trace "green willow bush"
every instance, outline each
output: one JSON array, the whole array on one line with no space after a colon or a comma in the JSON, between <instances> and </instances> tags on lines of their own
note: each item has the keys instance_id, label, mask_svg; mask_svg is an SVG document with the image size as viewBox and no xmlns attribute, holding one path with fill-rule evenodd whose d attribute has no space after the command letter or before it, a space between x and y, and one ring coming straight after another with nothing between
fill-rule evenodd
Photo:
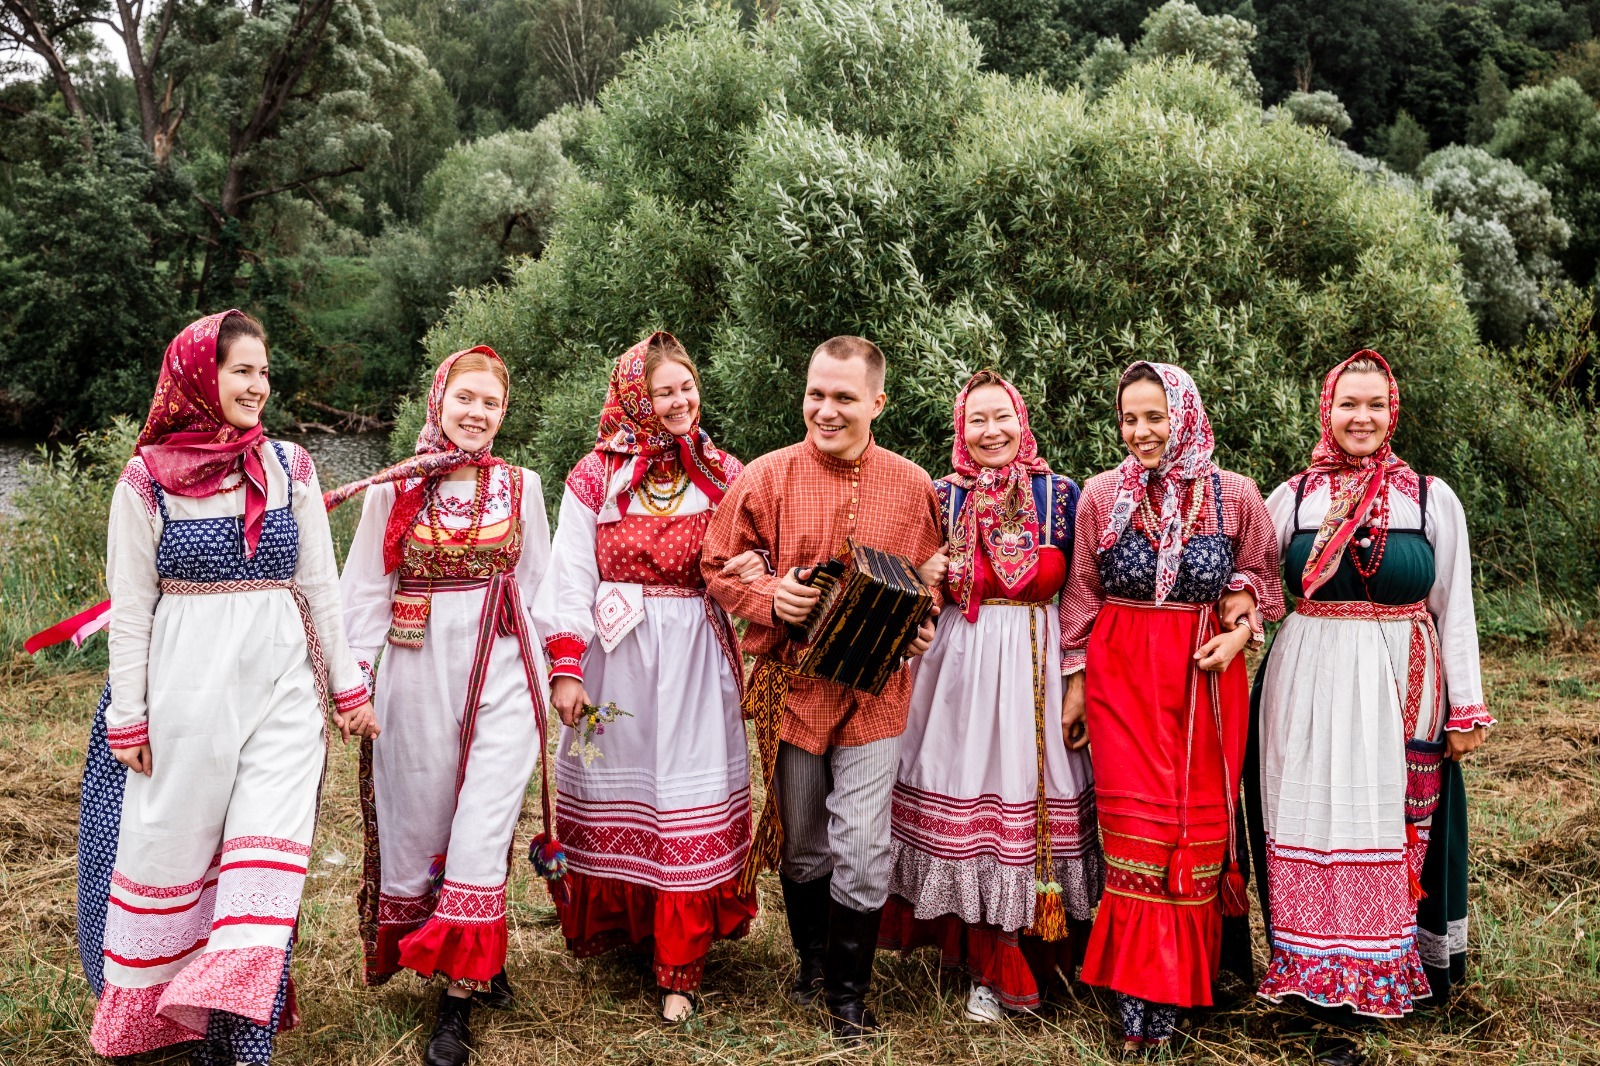
<instances>
[{"instance_id":1,"label":"green willow bush","mask_svg":"<svg viewBox=\"0 0 1600 1066\"><path fill-rule=\"evenodd\" d=\"M1266 490L1304 462L1317 435L1316 398L1325 368L1361 346L1384 351L1403 380L1406 401L1399 450L1421 468L1463 486L1475 524L1502 530L1529 525L1521 510L1543 492L1597 493L1573 473L1594 459L1592 434L1565 437L1577 451L1545 469L1537 442L1572 425L1567 413L1521 400L1511 368L1482 354L1443 222L1414 193L1352 173L1323 135L1291 123L1263 123L1261 109L1214 70L1182 61L1139 64L1098 99L979 71L979 47L930 0L801 0L748 30L728 11L702 9L639 51L601 97L578 180L563 195L546 249L502 286L463 292L427 340L432 356L484 342L506 354L517 382L505 443L540 469L551 487L590 445L609 360L651 328L672 329L706 372L706 422L723 445L748 458L801 437L800 387L809 350L831 333L858 332L879 340L890 358L889 407L879 437L938 474L948 465L951 396L973 370L992 364L1014 379L1030 402L1042 449L1057 469L1081 480L1120 458L1111 412L1113 382L1131 359L1180 362L1201 384L1218 431L1220 461L1255 476ZM1570 524L1565 536L1580 543L1554 579L1593 591L1595 530ZM413 406L396 437L406 444L419 417Z\"/></svg>"}]
</instances>

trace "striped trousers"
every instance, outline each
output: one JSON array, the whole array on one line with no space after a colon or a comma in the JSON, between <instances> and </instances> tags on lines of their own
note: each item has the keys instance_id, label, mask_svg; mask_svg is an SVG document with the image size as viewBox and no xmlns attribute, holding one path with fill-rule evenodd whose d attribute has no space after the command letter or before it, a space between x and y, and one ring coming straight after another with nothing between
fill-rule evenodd
<instances>
[{"instance_id":1,"label":"striped trousers","mask_svg":"<svg viewBox=\"0 0 1600 1066\"><path fill-rule=\"evenodd\" d=\"M857 746L831 748L821 756L787 743L780 744L775 785L784 829L782 872L793 881L808 882L832 874L831 895L839 903L861 913L880 909L885 905L890 867L890 817L892 792L897 774L901 738L897 736Z\"/></svg>"}]
</instances>

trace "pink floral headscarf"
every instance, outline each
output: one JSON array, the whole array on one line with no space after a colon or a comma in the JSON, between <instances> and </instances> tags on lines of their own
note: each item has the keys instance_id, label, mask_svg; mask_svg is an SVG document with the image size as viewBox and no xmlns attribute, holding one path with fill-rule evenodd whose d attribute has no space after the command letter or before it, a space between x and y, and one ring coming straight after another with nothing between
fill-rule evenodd
<instances>
[{"instance_id":1,"label":"pink floral headscarf","mask_svg":"<svg viewBox=\"0 0 1600 1066\"><path fill-rule=\"evenodd\" d=\"M1027 408L1018 391L1007 381L998 382L1012 401L1021 428L1018 454L1004 467L984 467L975 460L965 442L965 415L968 398L974 387L971 379L958 395L954 405L954 436L952 462L955 472L945 480L969 491L952 531L949 568L946 580L963 615L970 621L976 619L981 601L978 591L978 552L980 548L1006 591L1014 591L1032 577L1038 565L1042 534L1032 489L1032 475L1052 473L1049 464L1038 456L1037 443L1030 429Z\"/></svg>"},{"instance_id":2,"label":"pink floral headscarf","mask_svg":"<svg viewBox=\"0 0 1600 1066\"><path fill-rule=\"evenodd\" d=\"M1170 364L1139 361L1129 365L1129 370L1142 365L1156 371L1166 395L1170 433L1157 469L1150 471L1131 453L1119 465L1120 483L1109 521L1099 540L1098 551L1110 549L1128 526L1136 509L1155 484L1161 492L1155 590L1155 603L1161 604L1177 582L1184 540L1182 507L1183 489L1187 483L1210 476L1213 471L1214 435L1193 378L1180 368ZM1119 393L1118 413L1121 417Z\"/></svg>"}]
</instances>

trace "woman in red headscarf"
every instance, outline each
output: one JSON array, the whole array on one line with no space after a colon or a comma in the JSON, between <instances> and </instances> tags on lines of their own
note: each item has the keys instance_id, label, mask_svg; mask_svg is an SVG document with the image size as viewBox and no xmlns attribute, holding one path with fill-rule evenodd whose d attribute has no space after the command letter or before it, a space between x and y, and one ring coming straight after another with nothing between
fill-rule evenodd
<instances>
[{"instance_id":1,"label":"woman in red headscarf","mask_svg":"<svg viewBox=\"0 0 1600 1066\"><path fill-rule=\"evenodd\" d=\"M504 971L507 948L506 891L509 852L527 784L545 749L546 691L544 659L531 630L523 599L537 587L549 563L549 534L539 477L491 454L510 394L506 366L493 350L481 346L449 356L436 370L414 456L372 477L329 493L330 508L366 489L362 516L340 582L351 646L362 662L377 666L376 703L384 734L362 757L361 797L366 833L360 915L367 984L380 985L401 968L447 979L424 1060L431 1066L459 1066L469 1058L471 1004L508 1008L513 996Z\"/></svg>"},{"instance_id":2,"label":"woman in red headscarf","mask_svg":"<svg viewBox=\"0 0 1600 1066\"><path fill-rule=\"evenodd\" d=\"M1056 597L1065 583L1079 489L1039 457L1025 404L1015 388L992 369L971 378L954 403L953 473L935 482L949 546L944 588L953 608L941 612L934 642L920 664L902 745L892 807L890 893L879 937L879 947L940 946L946 964L963 966L974 978L965 1013L970 1021L995 1022L1011 1011L1036 1009L1052 973L1072 974L1103 884L1088 754L1068 749L1061 725L1062 681Z\"/></svg>"},{"instance_id":3,"label":"woman in red headscarf","mask_svg":"<svg viewBox=\"0 0 1600 1066\"><path fill-rule=\"evenodd\" d=\"M713 512L743 466L715 446L700 425L699 374L678 340L658 331L623 353L613 370L595 447L567 476L549 575L535 600L534 615L553 667L552 698L564 724L557 765L559 835L567 849L572 893L558 908L569 947L581 958L625 945L652 950L663 1018L674 1023L689 1016L711 941L743 936L756 912L755 894L738 891L737 882L750 839L749 761L740 705L742 673L735 635L724 612L706 594L700 566L701 545ZM591 740L600 753L581 756L583 709L612 703L627 714ZM765 574L761 559L748 553L728 563L728 572Z\"/></svg>"},{"instance_id":4,"label":"woman in red headscarf","mask_svg":"<svg viewBox=\"0 0 1600 1066\"><path fill-rule=\"evenodd\" d=\"M1258 674L1259 776L1259 811L1251 804L1273 957L1259 993L1274 1001L1290 996L1375 1017L1397 1017L1462 977L1466 939L1465 807L1458 760L1479 745L1493 720L1484 703L1472 594L1472 567L1463 505L1442 480L1417 474L1390 449L1399 411L1399 391L1387 363L1376 352L1360 351L1328 372L1320 400L1322 432L1308 469L1281 485L1268 500L1284 559L1284 585L1299 599Z\"/></svg>"},{"instance_id":5,"label":"woman in red headscarf","mask_svg":"<svg viewBox=\"0 0 1600 1066\"><path fill-rule=\"evenodd\" d=\"M325 717L332 708L343 735L376 733L361 671L347 647L340 619L335 555L314 467L304 449L265 438L259 420L270 392L265 334L255 320L234 309L193 322L168 347L147 421L113 495L108 532L109 680L98 710L82 791L79 850L79 939L84 968L99 999L89 1040L99 1054L121 1057L192 1040L196 1063L268 1062L275 1033L296 1023L288 959L309 857L324 759Z\"/></svg>"},{"instance_id":6,"label":"woman in red headscarf","mask_svg":"<svg viewBox=\"0 0 1600 1066\"><path fill-rule=\"evenodd\" d=\"M1066 683L1063 717L1086 724L1094 770L1097 813L1107 868L1105 895L1094 922L1082 970L1083 981L1116 992L1128 1056L1151 1053L1171 1039L1177 1009L1212 1005L1226 915L1243 916L1247 907L1235 813L1247 727L1248 694L1242 650L1252 636L1247 618L1253 606L1274 621L1283 612L1272 524L1254 482L1213 462L1214 434L1193 378L1176 365L1139 361L1127 368L1118 384L1116 414L1127 456L1118 467L1090 478L1080 499L1072 565L1061 608Z\"/></svg>"}]
</instances>

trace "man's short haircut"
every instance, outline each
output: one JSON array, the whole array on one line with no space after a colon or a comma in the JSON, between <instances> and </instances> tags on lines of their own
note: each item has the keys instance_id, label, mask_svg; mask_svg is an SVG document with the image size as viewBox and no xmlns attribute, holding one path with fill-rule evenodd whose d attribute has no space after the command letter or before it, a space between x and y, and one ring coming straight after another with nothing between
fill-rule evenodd
<instances>
[{"instance_id":1,"label":"man's short haircut","mask_svg":"<svg viewBox=\"0 0 1600 1066\"><path fill-rule=\"evenodd\" d=\"M866 364L869 382L877 392L883 391L886 374L886 361L882 352L876 344L860 336L842 335L828 339L816 348L812 355L812 361L822 355L841 361L859 359Z\"/></svg>"}]
</instances>

